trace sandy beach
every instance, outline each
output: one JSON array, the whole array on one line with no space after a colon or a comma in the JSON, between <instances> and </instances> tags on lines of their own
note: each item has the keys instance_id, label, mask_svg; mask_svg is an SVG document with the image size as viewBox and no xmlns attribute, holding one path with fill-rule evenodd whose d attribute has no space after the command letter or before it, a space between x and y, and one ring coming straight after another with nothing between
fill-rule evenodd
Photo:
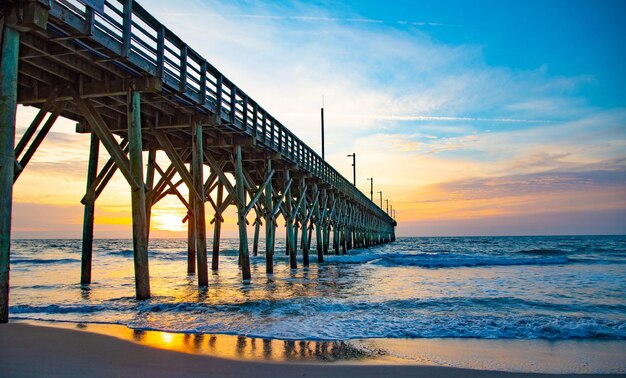
<instances>
[{"instance_id":1,"label":"sandy beach","mask_svg":"<svg viewBox=\"0 0 626 378\"><path fill-rule=\"evenodd\" d=\"M0 364L3 376L12 377L41 376L118 376L122 377L133 376L202 376L239 377L244 376L267 377L343 377L356 374L361 377L407 377L411 376L428 377L528 377L529 373L511 373L496 371L463 369L435 366L404 365L394 364L388 360L377 363L370 360L363 362L340 361L316 363L298 362L264 362L251 360L233 359L166 350L125 340L117 337L81 330L18 323L0 324L0 342L3 347L0 356ZM535 376L558 376L563 377L583 375L565 375L531 374ZM589 374L588 377L607 377L624 375L599 375Z\"/></svg>"}]
</instances>

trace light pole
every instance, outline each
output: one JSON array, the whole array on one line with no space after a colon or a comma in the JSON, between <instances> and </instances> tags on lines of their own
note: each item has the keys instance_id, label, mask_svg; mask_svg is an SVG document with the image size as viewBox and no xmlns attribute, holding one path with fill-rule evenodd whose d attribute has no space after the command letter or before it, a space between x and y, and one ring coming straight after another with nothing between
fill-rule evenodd
<instances>
[{"instance_id":1,"label":"light pole","mask_svg":"<svg viewBox=\"0 0 626 378\"><path fill-rule=\"evenodd\" d=\"M370 196L371 201L373 202L373 179L374 181L373 177L371 178L367 178L367 180L371 181L371 185Z\"/></svg>"},{"instance_id":2,"label":"light pole","mask_svg":"<svg viewBox=\"0 0 626 378\"><path fill-rule=\"evenodd\" d=\"M390 211L389 215L393 218L393 207L392 205L388 205L390 206Z\"/></svg>"},{"instance_id":3,"label":"light pole","mask_svg":"<svg viewBox=\"0 0 626 378\"><path fill-rule=\"evenodd\" d=\"M384 192L380 191L378 192L376 192L380 194L380 207L382 210L382 203L383 199L382 198L382 193Z\"/></svg>"},{"instance_id":4,"label":"light pole","mask_svg":"<svg viewBox=\"0 0 626 378\"><path fill-rule=\"evenodd\" d=\"M322 103L321 114L321 134L322 154L322 159L325 160L325 150L324 131L324 106Z\"/></svg>"},{"instance_id":5,"label":"light pole","mask_svg":"<svg viewBox=\"0 0 626 378\"><path fill-rule=\"evenodd\" d=\"M386 211L389 216L389 200L387 199L385 199L386 207Z\"/></svg>"},{"instance_id":6,"label":"light pole","mask_svg":"<svg viewBox=\"0 0 626 378\"><path fill-rule=\"evenodd\" d=\"M356 188L356 154L354 153L350 154L348 154L347 157L352 157L353 163L352 161L353 173L353 184Z\"/></svg>"}]
</instances>

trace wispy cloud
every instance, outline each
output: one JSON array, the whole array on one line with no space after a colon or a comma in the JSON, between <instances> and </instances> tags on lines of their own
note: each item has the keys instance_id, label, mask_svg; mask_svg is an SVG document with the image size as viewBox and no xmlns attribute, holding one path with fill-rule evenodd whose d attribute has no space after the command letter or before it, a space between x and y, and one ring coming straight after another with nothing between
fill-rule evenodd
<instances>
[{"instance_id":1,"label":"wispy cloud","mask_svg":"<svg viewBox=\"0 0 626 378\"><path fill-rule=\"evenodd\" d=\"M404 25L424 27L437 27L446 25L438 22L426 21L394 20L387 20L367 18L357 17L338 17L307 15L287 15L265 14L231 13L232 14L222 13L212 13L208 12L203 14L204 17L235 19L251 19L268 20L291 21L317 22L324 23L348 23L379 24ZM183 17L187 17L195 14L184 12L173 12L172 15Z\"/></svg>"}]
</instances>

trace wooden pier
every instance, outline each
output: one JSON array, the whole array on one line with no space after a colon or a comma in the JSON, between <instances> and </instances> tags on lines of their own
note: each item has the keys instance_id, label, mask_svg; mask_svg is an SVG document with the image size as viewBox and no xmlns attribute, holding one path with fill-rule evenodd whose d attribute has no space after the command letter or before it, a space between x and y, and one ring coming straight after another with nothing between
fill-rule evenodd
<instances>
[{"instance_id":1,"label":"wooden pier","mask_svg":"<svg viewBox=\"0 0 626 378\"><path fill-rule=\"evenodd\" d=\"M297 269L297 254L302 253L303 266L308 266L312 237L316 239L316 251L320 264L327 253L340 254L352 248L364 248L395 240L395 221L237 86L133 0L4 0L0 6L1 53L0 63L0 322L8 322L10 229L13 185L59 116L77 121L77 132L90 134L91 141L84 208L83 242L81 283L90 284L95 203L112 176L119 171L129 184L131 192L136 298L150 298L149 268L147 251L151 208L167 195L175 195L187 209L189 230L188 272L196 274L199 287L208 286L207 219L213 226L211 269L219 270L219 244L223 211L232 204L237 208L241 273L244 280L251 278L247 226L251 219L254 226L253 254L257 254L259 235L264 229L266 244L266 273L272 274L277 221L281 216L286 224L287 251L291 268ZM39 111L21 139L15 144L15 116L18 103L36 107ZM103 164L97 160L101 145L111 157ZM171 164L161 167L156 161L157 154L165 154ZM190 195L186 199L179 190L183 184ZM202 175L205 165L211 170L207 178ZM145 150L148 156L145 173L143 155ZM206 219L207 202L210 218Z\"/></svg>"}]
</instances>

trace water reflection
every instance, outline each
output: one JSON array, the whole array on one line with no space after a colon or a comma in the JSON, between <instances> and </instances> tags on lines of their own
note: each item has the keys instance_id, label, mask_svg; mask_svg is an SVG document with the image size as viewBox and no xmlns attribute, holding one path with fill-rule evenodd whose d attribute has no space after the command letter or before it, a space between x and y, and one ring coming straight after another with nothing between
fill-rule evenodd
<instances>
[{"instance_id":1,"label":"water reflection","mask_svg":"<svg viewBox=\"0 0 626 378\"><path fill-rule=\"evenodd\" d=\"M253 338L242 336L195 334L139 330L133 330L123 326L99 324L82 324L75 325L76 328L96 333L104 334L131 341L143 345L160 349L232 359L259 360L279 362L284 361L296 362L301 361L307 362L363 360L372 359L378 357L357 348L348 342L340 341L301 341L266 339Z\"/></svg>"}]
</instances>

